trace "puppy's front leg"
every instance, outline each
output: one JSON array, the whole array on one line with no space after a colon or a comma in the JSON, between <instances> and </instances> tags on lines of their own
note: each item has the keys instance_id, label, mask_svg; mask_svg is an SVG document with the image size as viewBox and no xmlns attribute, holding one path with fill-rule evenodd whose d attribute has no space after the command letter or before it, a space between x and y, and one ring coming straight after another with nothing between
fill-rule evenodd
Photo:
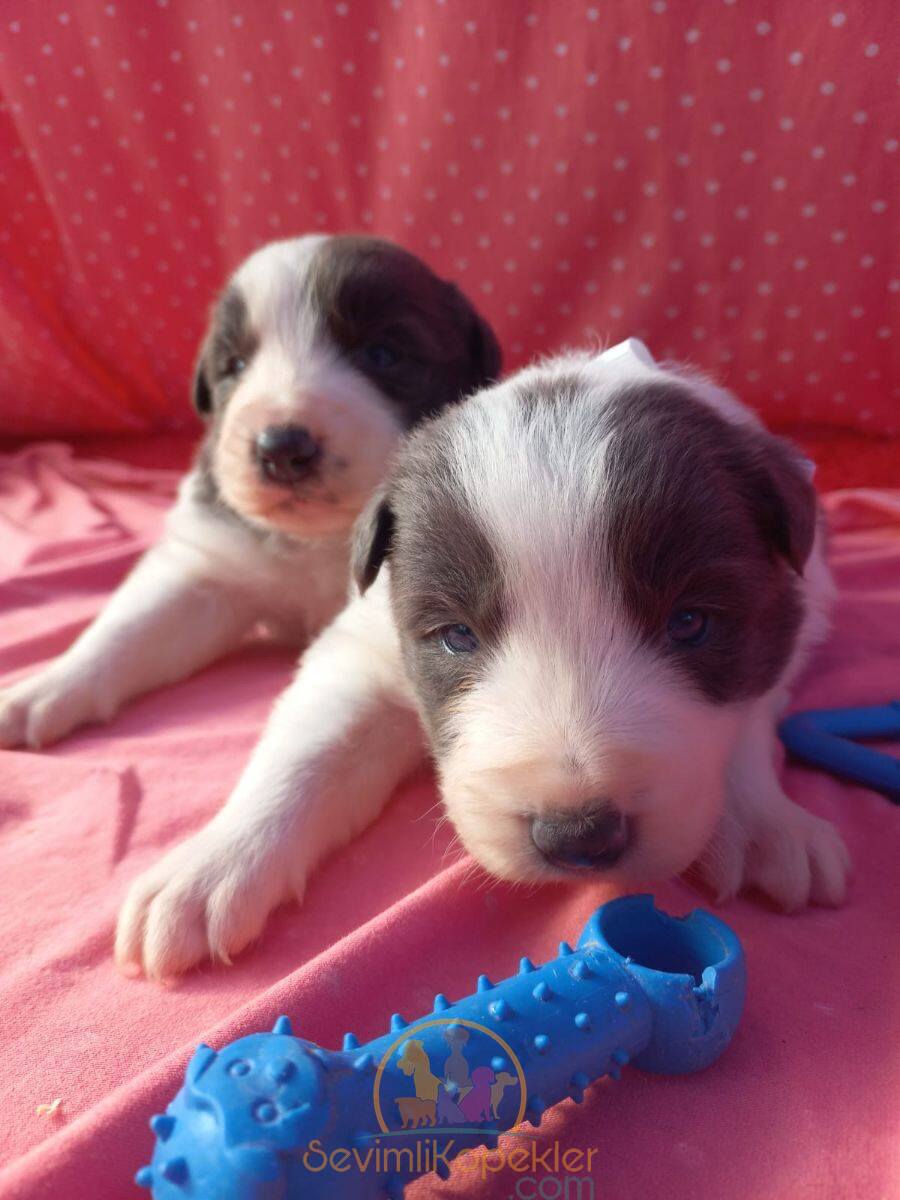
<instances>
[{"instance_id":1,"label":"puppy's front leg","mask_svg":"<svg viewBox=\"0 0 900 1200\"><path fill-rule=\"evenodd\" d=\"M757 888L786 911L794 911L810 903L837 906L844 901L851 859L836 827L796 804L783 792L776 768L775 706L771 697L764 697L753 706L732 755L728 774L725 807L719 826L698 865L720 900L730 897L743 888Z\"/></svg>"},{"instance_id":2,"label":"puppy's front leg","mask_svg":"<svg viewBox=\"0 0 900 1200\"><path fill-rule=\"evenodd\" d=\"M48 745L82 724L109 720L126 701L149 690L187 676L237 646L253 624L255 613L249 600L204 571L196 553L184 549L174 537L167 537L143 557L95 620L65 653L36 673L0 691L0 748L24 744L37 748Z\"/></svg>"},{"instance_id":3,"label":"puppy's front leg","mask_svg":"<svg viewBox=\"0 0 900 1200\"><path fill-rule=\"evenodd\" d=\"M142 969L154 978L174 975L209 956L226 962L259 934L271 909L288 900L302 897L309 874L325 855L350 840L374 819L398 784L425 757L424 737L403 683L399 649L383 598L374 589L364 598L355 599L307 651L294 682L278 700L265 731L230 799L206 827L176 848L133 884L119 917L115 957L126 974Z\"/></svg>"}]
</instances>

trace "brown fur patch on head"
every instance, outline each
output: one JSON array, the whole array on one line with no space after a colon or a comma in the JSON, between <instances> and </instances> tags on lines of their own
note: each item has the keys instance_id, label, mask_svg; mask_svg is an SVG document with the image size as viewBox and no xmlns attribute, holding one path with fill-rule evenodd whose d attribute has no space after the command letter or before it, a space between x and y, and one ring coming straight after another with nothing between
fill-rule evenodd
<instances>
[{"instance_id":1,"label":"brown fur patch on head","mask_svg":"<svg viewBox=\"0 0 900 1200\"><path fill-rule=\"evenodd\" d=\"M459 622L472 626L485 649L498 638L503 627L502 578L488 535L459 495L450 470L450 450L456 424L454 412L424 423L411 437L388 487L377 496L357 525L352 562L353 573L362 591L373 582L384 559L391 557L391 596L407 667L422 702L423 715L436 746L440 744L456 698L475 683L484 656L452 655L444 648L437 630Z\"/></svg>"},{"instance_id":2,"label":"brown fur patch on head","mask_svg":"<svg viewBox=\"0 0 900 1200\"><path fill-rule=\"evenodd\" d=\"M817 511L815 496L790 448L756 426L728 421L677 384L653 383L625 387L611 399L603 415L611 433L604 463L606 479L600 520L613 576L620 584L627 614L641 637L657 647L712 701L733 701L757 696L771 687L787 663L803 613L796 580L811 550ZM681 646L665 641L666 620L675 611L693 609L709 612L711 633L701 646Z\"/></svg>"},{"instance_id":3,"label":"brown fur patch on head","mask_svg":"<svg viewBox=\"0 0 900 1200\"><path fill-rule=\"evenodd\" d=\"M437 277L420 259L392 243L369 237L343 236L327 239L315 253L310 268L309 289L314 307L326 324L329 335L353 364L397 405L407 426L497 378L501 367L500 350L492 330L456 286ZM397 359L390 367L376 368L365 353L372 346L385 346Z\"/></svg>"}]
</instances>

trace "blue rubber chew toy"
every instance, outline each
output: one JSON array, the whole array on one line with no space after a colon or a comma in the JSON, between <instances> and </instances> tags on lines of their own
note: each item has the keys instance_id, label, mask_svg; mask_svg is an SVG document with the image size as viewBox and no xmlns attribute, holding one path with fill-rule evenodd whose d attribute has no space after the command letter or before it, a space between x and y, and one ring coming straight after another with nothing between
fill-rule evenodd
<instances>
[{"instance_id":1,"label":"blue rubber chew toy","mask_svg":"<svg viewBox=\"0 0 900 1200\"><path fill-rule=\"evenodd\" d=\"M431 1014L409 1025L395 1014L389 1032L362 1046L349 1032L340 1051L329 1051L293 1035L288 1017L279 1017L272 1032L247 1035L217 1052L201 1044L187 1067L185 1083L165 1113L151 1119L157 1142L151 1163L138 1172L135 1180L159 1200L352 1200L402 1196L407 1182L433 1169L446 1178L452 1158L473 1147L496 1147L499 1136L526 1119L537 1127L546 1108L569 1096L580 1103L586 1086L605 1075L617 1079L626 1063L654 1073L682 1074L712 1065L730 1042L741 1016L745 991L745 961L739 940L724 922L699 909L679 920L657 910L649 894L611 900L591 917L575 949L563 942L557 957L539 967L523 957L517 975L495 984L482 974L474 994L453 1004L439 993Z\"/></svg>"},{"instance_id":2,"label":"blue rubber chew toy","mask_svg":"<svg viewBox=\"0 0 900 1200\"><path fill-rule=\"evenodd\" d=\"M858 740L900 738L900 700L877 706L807 711L796 714L782 721L778 731L786 747L794 756L884 793L892 802L900 804L900 760L890 754L857 744Z\"/></svg>"}]
</instances>

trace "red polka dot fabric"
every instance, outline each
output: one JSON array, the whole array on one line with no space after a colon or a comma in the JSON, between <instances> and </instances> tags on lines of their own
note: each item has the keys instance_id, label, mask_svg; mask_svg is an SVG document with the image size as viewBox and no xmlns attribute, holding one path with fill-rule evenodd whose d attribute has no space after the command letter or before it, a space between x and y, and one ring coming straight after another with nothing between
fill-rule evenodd
<instances>
[{"instance_id":1,"label":"red polka dot fabric","mask_svg":"<svg viewBox=\"0 0 900 1200\"><path fill-rule=\"evenodd\" d=\"M895 0L792 0L791 4L727 0L608 0L478 3L473 0L228 0L45 0L4 5L0 14L0 343L0 415L5 433L28 436L162 431L191 424L186 385L208 305L224 277L252 248L267 240L313 230L363 230L398 239L462 285L495 324L511 367L557 347L639 335L658 356L688 359L734 388L776 426L799 422L882 433L900 432L897 380L897 25Z\"/></svg>"}]
</instances>

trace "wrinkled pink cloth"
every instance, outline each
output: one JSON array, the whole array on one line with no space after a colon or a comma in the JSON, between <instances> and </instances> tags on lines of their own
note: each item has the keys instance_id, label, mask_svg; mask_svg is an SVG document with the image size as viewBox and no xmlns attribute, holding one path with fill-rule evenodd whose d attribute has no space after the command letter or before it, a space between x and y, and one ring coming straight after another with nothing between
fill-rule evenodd
<instances>
[{"instance_id":1,"label":"wrinkled pink cloth","mask_svg":"<svg viewBox=\"0 0 900 1200\"><path fill-rule=\"evenodd\" d=\"M435 828L434 785L425 775L403 787L379 822L318 872L302 909L283 909L233 968L204 967L171 988L118 977L110 953L115 913L129 880L212 814L232 786L275 695L292 673L291 651L257 645L129 707L107 728L82 731L46 753L0 752L0 1197L4 1200L113 1200L138 1194L131 1177L152 1150L147 1118L172 1098L192 1048L200 1039L217 1046L289 1012L302 1034L335 1046L346 1028L366 1039L385 1029L388 1013L424 1014L438 990L457 997L472 990L477 972L503 977L525 953L538 961L579 931L591 909L611 894L596 882L524 891L471 876L467 863L457 861L446 826ZM850 901L842 911L813 910L787 918L744 898L721 909L744 941L751 975L747 1012L734 1044L719 1063L700 1077L652 1078L627 1069L621 1082L594 1086L580 1108L567 1101L547 1116L537 1136L539 1144L595 1148L595 1195L612 1199L900 1198L900 968L898 964L900 812L880 796L799 767L789 767L788 789L807 806L841 825L857 865ZM9 679L63 649L157 530L175 481L174 473L75 460L65 447L42 444L0 460L0 676ZM834 640L816 658L795 698L797 707L878 702L900 694L900 492L859 490L827 497L840 599ZM482 1183L456 1169L447 1184L430 1177L410 1189L411 1196L510 1197L518 1179L508 1171ZM679 880L655 889L659 903L677 913L705 901ZM56 1116L36 1116L36 1106L60 1097Z\"/></svg>"}]
</instances>

